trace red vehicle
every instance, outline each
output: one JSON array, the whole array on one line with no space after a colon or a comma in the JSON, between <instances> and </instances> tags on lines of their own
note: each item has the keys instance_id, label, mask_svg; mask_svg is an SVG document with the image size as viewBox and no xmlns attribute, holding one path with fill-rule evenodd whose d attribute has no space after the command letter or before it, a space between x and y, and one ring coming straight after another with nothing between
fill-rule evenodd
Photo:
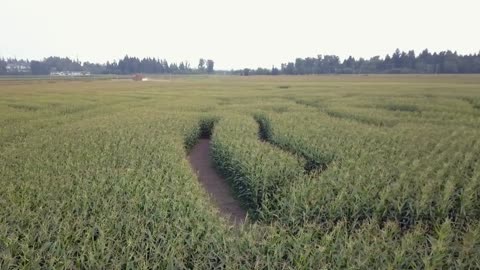
<instances>
[{"instance_id":1,"label":"red vehicle","mask_svg":"<svg viewBox=\"0 0 480 270\"><path fill-rule=\"evenodd\" d=\"M142 81L144 78L144 76L140 74L136 74L131 78L135 81Z\"/></svg>"}]
</instances>

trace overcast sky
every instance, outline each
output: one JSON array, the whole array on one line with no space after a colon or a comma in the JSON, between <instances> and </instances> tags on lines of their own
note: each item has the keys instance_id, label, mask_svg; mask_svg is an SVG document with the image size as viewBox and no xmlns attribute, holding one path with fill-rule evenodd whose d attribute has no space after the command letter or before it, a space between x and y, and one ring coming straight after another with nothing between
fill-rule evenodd
<instances>
[{"instance_id":1,"label":"overcast sky","mask_svg":"<svg viewBox=\"0 0 480 270\"><path fill-rule=\"evenodd\" d=\"M83 61L95 61L102 62L121 58L125 55L143 57L147 56L165 58L170 61L187 61L196 66L200 57L214 59L216 68L270 67L300 57L315 56L319 54L336 54L342 58L352 55L356 57L369 57L393 52L397 47L403 50L414 49L418 52L425 48L435 51L449 49L464 53L480 52L480 0L332 0L328 1L290 0L243 0L239 1L219 0L172 0L168 1L140 0L131 1L117 0L0 0L0 57L11 57L37 59L52 55L78 58Z\"/></svg>"}]
</instances>

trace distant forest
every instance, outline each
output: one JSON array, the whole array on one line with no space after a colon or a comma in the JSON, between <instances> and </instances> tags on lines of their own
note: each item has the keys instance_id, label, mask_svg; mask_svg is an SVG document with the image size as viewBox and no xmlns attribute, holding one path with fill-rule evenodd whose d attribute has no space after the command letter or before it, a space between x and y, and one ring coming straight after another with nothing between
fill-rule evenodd
<instances>
[{"instance_id":1,"label":"distant forest","mask_svg":"<svg viewBox=\"0 0 480 270\"><path fill-rule=\"evenodd\" d=\"M146 58L140 59L136 57L125 56L124 58L118 61L109 62L102 64L86 62L82 62L68 58L54 57L50 57L46 58L41 61L35 61L11 59L0 59L0 75L75 75L98 74L135 74L139 73L156 74L191 74L214 73L214 60L200 59L197 66L192 68L188 62L172 63L168 63L166 59Z\"/></svg>"},{"instance_id":2,"label":"distant forest","mask_svg":"<svg viewBox=\"0 0 480 270\"><path fill-rule=\"evenodd\" d=\"M369 59L349 57L341 62L340 57L333 55L319 55L316 57L298 58L293 62L281 64L280 68L273 67L269 69L262 68L237 70L233 72L234 74L245 75L275 75L282 74L293 75L316 74L399 74L423 73L427 74L448 73L480 73L480 51L478 54L460 55L455 52L449 51L444 51L437 53L431 53L426 49L417 56L413 50L407 52L403 52L398 49L391 55L387 55L383 58L376 56Z\"/></svg>"},{"instance_id":3,"label":"distant forest","mask_svg":"<svg viewBox=\"0 0 480 270\"><path fill-rule=\"evenodd\" d=\"M282 75L329 74L407 74L415 73L430 74L480 73L480 52L476 54L461 55L449 50L431 53L426 49L417 55L413 50L404 53L398 49L392 54L384 57L376 56L369 59L349 57L341 61L337 55L320 55L316 57L298 58L291 62L281 64L279 67L251 69L247 68L236 70L222 71L222 73L247 76L252 75ZM125 56L123 59L103 64L84 62L67 58L55 57L49 57L39 61L35 61L0 58L0 75L71 75L104 74L134 74L138 73L157 74L205 74L214 73L214 60L200 59L197 66L192 67L188 62L168 63L166 59L148 58L141 58Z\"/></svg>"}]
</instances>

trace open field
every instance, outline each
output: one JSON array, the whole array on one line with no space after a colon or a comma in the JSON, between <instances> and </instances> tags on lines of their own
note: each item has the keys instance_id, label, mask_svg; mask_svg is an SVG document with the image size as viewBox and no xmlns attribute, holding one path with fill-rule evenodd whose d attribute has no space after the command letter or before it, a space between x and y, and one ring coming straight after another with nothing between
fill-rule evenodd
<instances>
[{"instance_id":1,"label":"open field","mask_svg":"<svg viewBox=\"0 0 480 270\"><path fill-rule=\"evenodd\" d=\"M28 268L110 269L329 269L480 268L480 75L446 76L272 76L268 77L174 76L165 80L141 82L106 80L64 81L0 79L0 269ZM245 222L237 225L220 213L190 166L188 154L202 136L210 138L210 155L217 171L227 179L234 195L249 213Z\"/></svg>"}]
</instances>

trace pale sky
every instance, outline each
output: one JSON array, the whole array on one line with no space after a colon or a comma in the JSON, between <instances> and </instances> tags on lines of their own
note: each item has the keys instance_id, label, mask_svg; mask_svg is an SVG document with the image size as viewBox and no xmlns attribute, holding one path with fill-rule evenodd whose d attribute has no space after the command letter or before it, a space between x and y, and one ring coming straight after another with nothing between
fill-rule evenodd
<instances>
[{"instance_id":1,"label":"pale sky","mask_svg":"<svg viewBox=\"0 0 480 270\"><path fill-rule=\"evenodd\" d=\"M244 0L240 1L218 0L181 0L172 1L137 0L133 1L113 0L0 0L0 57L11 57L37 59L52 55L78 58L82 61L104 62L122 58L125 54L141 57L158 57L177 62L186 60L196 67L199 58L214 59L216 69L269 67L293 60L297 57L315 56L319 54L335 54L343 58L348 56L361 57L390 54L397 48L403 50L414 49L417 53L426 48L435 51L451 49L463 54L480 52L480 0L332 0L328 1L292 0Z\"/></svg>"}]
</instances>

